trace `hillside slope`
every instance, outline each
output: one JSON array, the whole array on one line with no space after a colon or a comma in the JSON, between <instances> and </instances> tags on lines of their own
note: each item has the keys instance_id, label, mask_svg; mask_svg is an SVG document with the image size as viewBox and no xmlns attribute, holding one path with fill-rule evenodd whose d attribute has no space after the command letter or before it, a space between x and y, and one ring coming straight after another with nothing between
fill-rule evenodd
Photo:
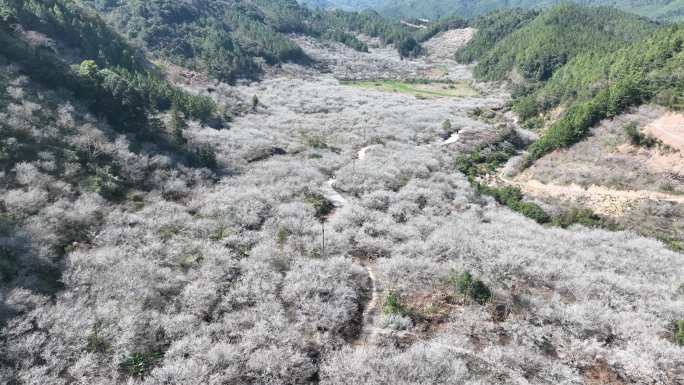
<instances>
[{"instance_id":1,"label":"hillside slope","mask_svg":"<svg viewBox=\"0 0 684 385\"><path fill-rule=\"evenodd\" d=\"M166 82L135 48L129 45L98 17L69 0L51 2L29 1L0 1L0 187L0 298L13 289L22 288L50 295L60 288L63 257L74 245L92 242L92 232L100 225L102 209L108 205L125 201L143 191L148 191L166 183L176 175L197 175L199 181L211 173L205 168L217 166L211 148L185 139L185 121L210 121L219 126L224 124L212 99L191 95ZM0 309L0 325L14 311Z\"/></svg>"},{"instance_id":2,"label":"hillside slope","mask_svg":"<svg viewBox=\"0 0 684 385\"><path fill-rule=\"evenodd\" d=\"M531 156L536 158L556 148L566 146L580 140L590 127L602 119L617 115L628 107L651 101L676 109L681 109L684 105L683 69L684 61L683 51L684 29L680 26L670 26L659 31L646 40L638 42L606 55L594 55L588 54L579 56L562 69L540 90L527 97L524 103L535 106L533 111L544 111L546 107L561 103L569 107L559 121L551 125L542 138L531 149Z\"/></svg>"},{"instance_id":3,"label":"hillside slope","mask_svg":"<svg viewBox=\"0 0 684 385\"><path fill-rule=\"evenodd\" d=\"M456 52L456 60L465 63L471 63L485 56L485 54L492 50L497 43L536 18L539 14L539 12L520 9L514 9L510 10L505 10L495 11L479 17L470 22L476 30L472 40L464 47Z\"/></svg>"},{"instance_id":4,"label":"hillside slope","mask_svg":"<svg viewBox=\"0 0 684 385\"><path fill-rule=\"evenodd\" d=\"M478 60L474 75L480 78L494 80L513 79L517 86L514 95L513 109L529 128L540 128L545 122L551 124L540 140L531 147L530 157L536 158L553 149L569 145L581 139L589 127L604 118L613 116L628 107L654 98L659 102L674 107L680 104L678 46L680 26L665 26L610 8L591 8L574 5L562 5L543 12L531 21L518 23L520 11L501 11L508 15L504 20L513 20L510 25L483 22L480 29L469 45L456 54L463 61ZM549 113L560 105L560 117L552 117Z\"/></svg>"},{"instance_id":5,"label":"hillside slope","mask_svg":"<svg viewBox=\"0 0 684 385\"><path fill-rule=\"evenodd\" d=\"M410 36L409 30L396 23L390 23L373 13L357 13L313 11L301 6L294 0L279 1L271 0L248 1L244 0L196 0L185 2L166 0L151 2L139 0L126 0L114 2L103 2L95 0L83 0L105 15L117 30L133 41L137 42L155 56L169 59L175 63L207 73L214 78L231 82L239 78L253 78L259 75L262 63L273 65L285 62L309 63L309 59L297 44L288 38L287 34L294 33L339 41L361 51L367 51L367 47L349 32L360 32L376 37L389 44L397 43Z\"/></svg>"},{"instance_id":6,"label":"hillside slope","mask_svg":"<svg viewBox=\"0 0 684 385\"><path fill-rule=\"evenodd\" d=\"M527 24L519 23L520 28L500 39L489 51L477 58L478 64L475 70L475 75L486 80L500 80L509 76L512 70L517 76L533 81L547 80L555 70L580 53L589 52L610 52L626 44L646 37L657 28L656 24L645 19L610 8L593 8L567 4L555 7L544 12Z\"/></svg>"},{"instance_id":7,"label":"hillside slope","mask_svg":"<svg viewBox=\"0 0 684 385\"><path fill-rule=\"evenodd\" d=\"M458 58L464 60L482 60L479 65L498 64L507 57L513 68L531 52L570 52L567 62L558 64L547 78L532 76L521 71L503 71L493 78L509 77L515 81L512 108L526 128L537 131L539 138L527 148L526 154L515 157L500 170L482 171L479 176L490 174L495 178L481 177L489 184L518 188L528 196L555 207L593 210L611 222L663 240L680 251L682 236L678 229L682 207L678 193L681 189L681 164L679 123L681 115L672 112L684 108L684 93L682 73L682 27L678 25L654 25L638 19L623 19L618 12L604 12L605 22L594 22L596 31L584 37L597 40L593 45L582 41L581 34L567 32L588 27L590 18L563 18L569 25L548 22L557 7L516 28L521 11L498 11L508 23L487 22L497 14L480 18L480 29L468 47L457 53ZM641 30L637 27L625 32L619 29L631 23L647 27ZM482 78L495 73L492 66L478 72ZM556 44L546 44L562 35L572 36ZM572 47L575 37L581 42L576 47L587 49L562 51ZM620 28L605 28L616 22L621 24ZM555 33L550 26L562 26ZM633 31L640 31L637 36L629 36Z\"/></svg>"},{"instance_id":8,"label":"hillside slope","mask_svg":"<svg viewBox=\"0 0 684 385\"><path fill-rule=\"evenodd\" d=\"M376 8L378 5L382 4L382 0L298 0L298 2L312 8L331 9L337 9L349 11L359 11Z\"/></svg>"}]
</instances>

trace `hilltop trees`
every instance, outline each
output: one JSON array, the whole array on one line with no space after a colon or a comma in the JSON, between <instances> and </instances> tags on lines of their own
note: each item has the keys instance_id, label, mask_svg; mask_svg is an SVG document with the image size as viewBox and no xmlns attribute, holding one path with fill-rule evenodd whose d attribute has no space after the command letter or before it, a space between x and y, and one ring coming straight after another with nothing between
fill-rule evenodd
<instances>
[{"instance_id":1,"label":"hilltop trees","mask_svg":"<svg viewBox=\"0 0 684 385\"><path fill-rule=\"evenodd\" d=\"M488 34L493 38L500 38L490 50L478 48L481 56L472 55L466 59L478 59L475 75L481 78L490 80L506 78L512 70L530 81L544 81L549 79L555 71L575 56L588 52L609 52L632 42L643 38L655 31L657 25L645 19L610 8L591 8L570 4L555 7L540 14L531 21L525 21L533 15L514 11L504 19L503 25L496 23L486 23L482 32L473 41L473 47L482 45ZM505 33L514 28L513 32Z\"/></svg>"},{"instance_id":2,"label":"hilltop trees","mask_svg":"<svg viewBox=\"0 0 684 385\"><path fill-rule=\"evenodd\" d=\"M637 105L649 100L660 101L656 96L665 93L681 95L682 91L675 68L681 64L681 50L682 28L675 26L664 28L648 38L601 57L587 54L579 57L564 68L535 95L542 100L553 97L559 102L571 103L570 107L557 123L552 124L548 131L531 149L531 156L536 158L556 148L569 145L581 139L590 127L602 119L615 116L630 106ZM667 107L680 108L678 98L666 99L672 103ZM592 90L584 87L588 84L600 84L601 86Z\"/></svg>"},{"instance_id":3,"label":"hilltop trees","mask_svg":"<svg viewBox=\"0 0 684 385\"><path fill-rule=\"evenodd\" d=\"M483 57L500 41L538 16L539 12L519 9L514 9L510 10L502 10L489 13L479 17L470 22L477 31L472 40L463 48L456 52L455 57L459 62L467 63L471 63Z\"/></svg>"}]
</instances>

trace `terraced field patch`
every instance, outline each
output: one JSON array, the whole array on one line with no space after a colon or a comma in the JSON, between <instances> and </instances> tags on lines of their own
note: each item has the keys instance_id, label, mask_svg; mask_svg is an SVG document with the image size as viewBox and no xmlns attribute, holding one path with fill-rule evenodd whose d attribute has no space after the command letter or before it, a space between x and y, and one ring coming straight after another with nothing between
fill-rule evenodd
<instances>
[{"instance_id":1,"label":"terraced field patch","mask_svg":"<svg viewBox=\"0 0 684 385\"><path fill-rule=\"evenodd\" d=\"M474 97L479 95L478 91L473 88L468 81L450 82L411 82L387 80L381 80L377 81L355 81L345 82L345 84L361 88L379 90L377 91L409 94L421 98L467 97Z\"/></svg>"}]
</instances>

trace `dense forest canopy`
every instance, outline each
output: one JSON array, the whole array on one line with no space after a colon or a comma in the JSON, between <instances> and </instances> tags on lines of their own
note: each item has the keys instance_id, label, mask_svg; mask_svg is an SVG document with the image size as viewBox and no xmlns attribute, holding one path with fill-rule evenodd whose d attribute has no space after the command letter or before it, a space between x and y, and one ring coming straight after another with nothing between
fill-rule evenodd
<instances>
[{"instance_id":1,"label":"dense forest canopy","mask_svg":"<svg viewBox=\"0 0 684 385\"><path fill-rule=\"evenodd\" d=\"M548 79L556 70L576 55L590 51L597 52L610 52L626 44L646 37L657 28L657 24L646 19L607 7L589 8L568 4L555 7L542 13L526 25L515 18L516 11L510 13L514 17L512 21L519 28L500 40L485 54L477 58L478 64L475 70L476 76L491 80L500 80L508 76L512 70L527 79L539 81ZM485 31L498 30L499 26L495 24L483 26ZM508 18L501 19L505 24ZM481 43L474 41L473 45Z\"/></svg>"},{"instance_id":2,"label":"dense forest canopy","mask_svg":"<svg viewBox=\"0 0 684 385\"><path fill-rule=\"evenodd\" d=\"M470 25L475 28L477 32L467 46L461 49L456 52L456 59L462 62L471 63L485 56L485 54L492 50L497 43L505 38L513 32L523 27L524 25L533 20L538 16L539 12L520 9L494 11L470 21Z\"/></svg>"},{"instance_id":3,"label":"dense forest canopy","mask_svg":"<svg viewBox=\"0 0 684 385\"><path fill-rule=\"evenodd\" d=\"M0 4L3 25L2 36L5 42L0 50L8 59L21 63L24 71L35 79L50 86L70 89L76 96L92 103L92 108L114 120L120 128L144 126L145 117L139 114L142 110L167 109L174 105L193 118L207 120L216 112L214 104L209 99L191 96L172 86L162 79L161 74L146 62L143 53L131 45L109 27L98 15L70 0L47 2L36 0L19 1L3 0ZM69 66L82 64L86 60L93 61L92 71L86 71L88 76ZM34 42L26 37L25 30L43 34L49 40ZM106 108L98 96L108 98L113 97ZM127 98L140 99L135 104ZM118 105L121 109L104 109Z\"/></svg>"},{"instance_id":4,"label":"dense forest canopy","mask_svg":"<svg viewBox=\"0 0 684 385\"><path fill-rule=\"evenodd\" d=\"M538 90L518 101L517 108L524 117L532 117L561 103L569 107L560 121L553 123L541 140L533 145L531 152L532 158L537 158L553 149L570 145L583 138L589 128L602 119L612 117L624 111L629 107L650 101L675 109L684 108L684 58L683 54L684 30L681 26L667 26L646 40L637 42L607 54L588 53L576 57L560 70L545 84Z\"/></svg>"}]
</instances>

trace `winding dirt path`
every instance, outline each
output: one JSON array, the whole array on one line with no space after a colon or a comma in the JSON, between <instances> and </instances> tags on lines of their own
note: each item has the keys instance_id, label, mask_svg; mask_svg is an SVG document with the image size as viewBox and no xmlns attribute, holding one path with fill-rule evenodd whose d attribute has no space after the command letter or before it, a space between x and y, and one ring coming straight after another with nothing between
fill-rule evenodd
<instances>
[{"instance_id":1,"label":"winding dirt path","mask_svg":"<svg viewBox=\"0 0 684 385\"><path fill-rule=\"evenodd\" d=\"M321 190L325 198L331 202L332 202L335 208L340 208L344 206L347 202L346 198L343 197L339 192L335 190L334 185L335 181L334 176L325 182ZM332 212L331 217L336 213Z\"/></svg>"},{"instance_id":2,"label":"winding dirt path","mask_svg":"<svg viewBox=\"0 0 684 385\"><path fill-rule=\"evenodd\" d=\"M370 260L365 259L356 261L366 270L369 280L370 297L365 306L362 316L362 327L356 339L352 342L352 346L358 347L366 345L373 340L375 336L381 332L382 328L376 326L375 321L376 317L379 313L379 297L377 287L377 282L373 268L373 264Z\"/></svg>"},{"instance_id":3,"label":"winding dirt path","mask_svg":"<svg viewBox=\"0 0 684 385\"><path fill-rule=\"evenodd\" d=\"M335 176L333 176L325 182L321 189L323 194L325 198L332 202L336 208L341 208L347 203L347 199L338 192L334 187L335 180ZM361 161L365 159L369 150L382 146L377 144L375 145L370 145L362 148L358 151L356 155L357 159ZM333 213L331 217L335 215Z\"/></svg>"},{"instance_id":4,"label":"winding dirt path","mask_svg":"<svg viewBox=\"0 0 684 385\"><path fill-rule=\"evenodd\" d=\"M498 179L505 184L519 188L525 194L529 196L551 198L582 205L591 208L596 214L612 217L619 217L632 208L637 207L641 201L654 201L684 204L684 196L646 190L620 190L598 185L592 185L586 188L577 184L562 185L550 183L543 183L534 179L521 181L505 176L503 170L497 174Z\"/></svg>"},{"instance_id":5,"label":"winding dirt path","mask_svg":"<svg viewBox=\"0 0 684 385\"><path fill-rule=\"evenodd\" d=\"M367 272L369 284L370 297L365 305L362 316L362 325L360 333L352 343L353 346L361 346L367 344L381 329L375 326L375 317L378 313L379 297L377 287L377 282L372 263L369 259L357 259L355 262L362 266ZM347 203L347 199L334 188L335 177L334 176L325 182L322 188L323 195L332 202L336 209L344 207ZM360 149L356 155L358 160L363 161L367 156L368 151L373 148L380 147L380 145L370 145ZM336 215L333 211L329 219Z\"/></svg>"}]
</instances>

